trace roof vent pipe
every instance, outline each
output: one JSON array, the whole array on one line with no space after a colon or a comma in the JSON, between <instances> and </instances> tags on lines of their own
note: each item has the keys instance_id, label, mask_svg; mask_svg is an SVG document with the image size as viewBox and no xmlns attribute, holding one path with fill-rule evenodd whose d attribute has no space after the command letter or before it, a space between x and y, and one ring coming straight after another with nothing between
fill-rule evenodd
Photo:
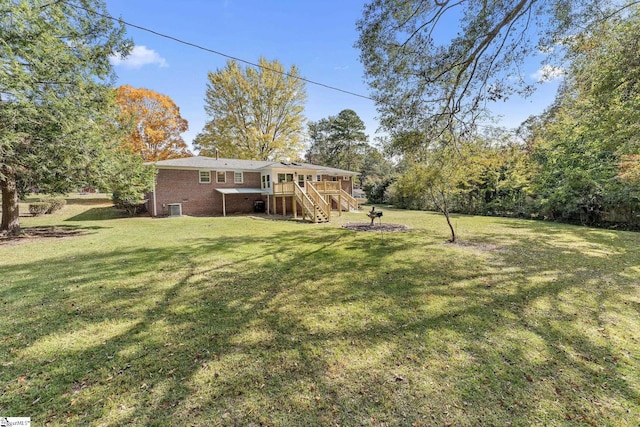
<instances>
[{"instance_id":1,"label":"roof vent pipe","mask_svg":"<svg viewBox=\"0 0 640 427\"><path fill-rule=\"evenodd\" d=\"M216 147L215 152L215 159L218 160L219 158L219 151Z\"/></svg>"}]
</instances>

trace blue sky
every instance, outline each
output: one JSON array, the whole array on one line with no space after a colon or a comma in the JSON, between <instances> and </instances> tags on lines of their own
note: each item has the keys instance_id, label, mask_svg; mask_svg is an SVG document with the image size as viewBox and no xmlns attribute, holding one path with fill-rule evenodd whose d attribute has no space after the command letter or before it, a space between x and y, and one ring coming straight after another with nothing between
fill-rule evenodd
<instances>
[{"instance_id":1,"label":"blue sky","mask_svg":"<svg viewBox=\"0 0 640 427\"><path fill-rule=\"evenodd\" d=\"M354 24L361 16L364 2L353 0L184 0L177 1L138 0L107 0L107 6L111 14L131 23L252 62L263 56L270 60L277 59L287 68L295 64L305 78L365 95L370 94L363 80L363 70L359 60L359 51L353 47L358 35ZM189 130L182 135L188 144L201 131L207 119L204 107L207 73L225 67L227 58L192 47L134 28L128 27L128 34L137 46L127 61L114 63L119 80L115 84L147 88L170 96L180 108L182 117L189 121ZM312 121L337 114L344 109L353 109L364 120L369 136L373 137L378 126L374 102L307 83L306 118ZM542 112L553 100L558 81L541 84L535 95L525 100L515 99L493 106L493 111L502 117L501 124L507 127L515 127L530 115ZM522 68L532 83L542 57L530 58Z\"/></svg>"}]
</instances>

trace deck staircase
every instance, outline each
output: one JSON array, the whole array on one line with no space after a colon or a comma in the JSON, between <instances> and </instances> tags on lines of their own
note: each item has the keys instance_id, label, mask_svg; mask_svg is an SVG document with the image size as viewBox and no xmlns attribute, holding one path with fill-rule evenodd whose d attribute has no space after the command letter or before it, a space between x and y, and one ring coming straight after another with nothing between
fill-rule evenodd
<instances>
[{"instance_id":1,"label":"deck staircase","mask_svg":"<svg viewBox=\"0 0 640 427\"><path fill-rule=\"evenodd\" d=\"M327 203L313 187L307 187L313 190L306 192L296 183L292 181L295 200L302 206L303 214L303 219L307 217L315 223L324 222L329 222L330 218L330 209Z\"/></svg>"},{"instance_id":2,"label":"deck staircase","mask_svg":"<svg viewBox=\"0 0 640 427\"><path fill-rule=\"evenodd\" d=\"M342 188L338 194L331 194L330 196L332 200L336 202L336 203L342 211L346 211L348 212L353 211L357 211L359 208L359 204L357 200L345 191Z\"/></svg>"}]
</instances>

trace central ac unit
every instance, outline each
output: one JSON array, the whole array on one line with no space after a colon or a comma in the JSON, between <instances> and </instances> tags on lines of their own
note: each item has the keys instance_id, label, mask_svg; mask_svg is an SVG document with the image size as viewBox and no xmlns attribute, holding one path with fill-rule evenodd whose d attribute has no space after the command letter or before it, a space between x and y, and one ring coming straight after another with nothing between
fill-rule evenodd
<instances>
[{"instance_id":1,"label":"central ac unit","mask_svg":"<svg viewBox=\"0 0 640 427\"><path fill-rule=\"evenodd\" d=\"M180 203L175 203L171 204L168 204L168 216L172 217L177 216L182 216L182 204Z\"/></svg>"}]
</instances>

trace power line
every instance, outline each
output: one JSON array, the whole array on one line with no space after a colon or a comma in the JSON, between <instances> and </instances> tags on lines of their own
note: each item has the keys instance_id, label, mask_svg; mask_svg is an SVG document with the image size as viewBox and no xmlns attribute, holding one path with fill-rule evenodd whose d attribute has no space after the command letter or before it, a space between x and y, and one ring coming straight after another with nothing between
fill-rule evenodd
<instances>
[{"instance_id":1,"label":"power line","mask_svg":"<svg viewBox=\"0 0 640 427\"><path fill-rule=\"evenodd\" d=\"M369 100L374 101L371 97L346 90L302 77L293 75L292 74L267 67L212 49L206 47L195 43L190 42L138 25L104 14L88 9L80 5L66 2L70 6L104 18L118 22L130 27L138 29L176 42L188 46L192 47L230 59L255 67L280 74L287 77L298 79L307 83L354 96Z\"/></svg>"},{"instance_id":2,"label":"power line","mask_svg":"<svg viewBox=\"0 0 640 427\"><path fill-rule=\"evenodd\" d=\"M195 48L246 64L250 66L280 74L284 76L300 80L310 84L321 87L376 102L371 97L336 87L295 75L282 71L263 66L259 64L234 56L191 42L180 39L176 37L153 30L149 28L128 22L118 18L92 10L65 0L56 0L53 2L64 2L70 6L98 16L118 22L130 27L153 34L157 36L171 40L181 44ZM477 128L496 129L496 126L484 124L474 124ZM518 133L514 130L502 129L510 133Z\"/></svg>"}]
</instances>

